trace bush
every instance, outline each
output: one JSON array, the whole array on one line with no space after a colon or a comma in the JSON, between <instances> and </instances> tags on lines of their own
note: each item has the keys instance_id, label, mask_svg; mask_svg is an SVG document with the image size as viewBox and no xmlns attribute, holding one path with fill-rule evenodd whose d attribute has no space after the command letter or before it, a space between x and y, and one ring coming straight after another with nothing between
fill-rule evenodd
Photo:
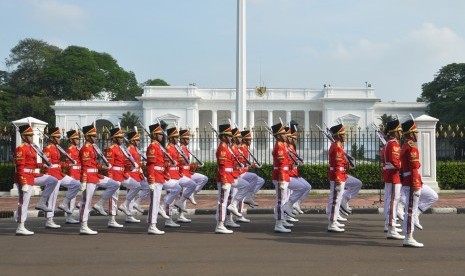
<instances>
[{"instance_id":1,"label":"bush","mask_svg":"<svg viewBox=\"0 0 465 276\"><path fill-rule=\"evenodd\" d=\"M0 191L9 191L13 188L14 180L15 166L12 164L1 164L0 167Z\"/></svg>"},{"instance_id":2,"label":"bush","mask_svg":"<svg viewBox=\"0 0 465 276\"><path fill-rule=\"evenodd\" d=\"M437 164L437 179L440 189L448 190L459 189L465 189L465 162L446 162L439 161Z\"/></svg>"}]
</instances>

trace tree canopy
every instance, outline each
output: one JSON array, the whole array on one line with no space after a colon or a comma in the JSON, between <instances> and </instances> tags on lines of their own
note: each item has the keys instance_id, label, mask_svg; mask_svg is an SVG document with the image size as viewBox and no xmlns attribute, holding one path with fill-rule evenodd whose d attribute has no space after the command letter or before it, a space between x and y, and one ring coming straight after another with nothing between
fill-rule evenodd
<instances>
[{"instance_id":1,"label":"tree canopy","mask_svg":"<svg viewBox=\"0 0 465 276\"><path fill-rule=\"evenodd\" d=\"M441 68L439 72L435 76L433 81L423 84L421 97L416 100L428 103L428 114L448 123L459 124L465 124L465 63L452 63Z\"/></svg>"},{"instance_id":2,"label":"tree canopy","mask_svg":"<svg viewBox=\"0 0 465 276\"><path fill-rule=\"evenodd\" d=\"M142 88L143 84L139 85L133 72L124 70L110 54L96 52L80 46L70 46L63 50L42 40L28 38L20 41L11 51L9 57L5 59L5 63L11 72L0 71L0 107L3 111L0 115L0 121L9 121L29 116L33 116L51 124L55 123L54 111L50 106L57 100L88 100L98 96L103 92L110 94L110 100L133 100L143 92ZM162 79L150 79L144 83L152 85L169 85Z\"/></svg>"}]
</instances>

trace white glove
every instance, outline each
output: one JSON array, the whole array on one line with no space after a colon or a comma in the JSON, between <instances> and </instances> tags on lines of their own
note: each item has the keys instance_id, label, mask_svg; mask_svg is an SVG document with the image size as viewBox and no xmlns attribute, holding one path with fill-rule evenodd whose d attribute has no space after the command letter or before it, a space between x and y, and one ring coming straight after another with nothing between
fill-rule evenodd
<instances>
[{"instance_id":1,"label":"white glove","mask_svg":"<svg viewBox=\"0 0 465 276\"><path fill-rule=\"evenodd\" d=\"M82 191L86 190L86 182L82 182L84 183L81 183L80 187L80 191Z\"/></svg>"},{"instance_id":2,"label":"white glove","mask_svg":"<svg viewBox=\"0 0 465 276\"><path fill-rule=\"evenodd\" d=\"M342 185L341 184L337 185L339 184L335 184L335 191L340 192L341 192L341 189Z\"/></svg>"},{"instance_id":3,"label":"white glove","mask_svg":"<svg viewBox=\"0 0 465 276\"><path fill-rule=\"evenodd\" d=\"M278 184L279 184L279 188L282 190L284 190L288 188L289 182L281 181L279 181Z\"/></svg>"},{"instance_id":4,"label":"white glove","mask_svg":"<svg viewBox=\"0 0 465 276\"><path fill-rule=\"evenodd\" d=\"M152 191L156 190L155 189L155 184L149 184L149 189Z\"/></svg>"},{"instance_id":5,"label":"white glove","mask_svg":"<svg viewBox=\"0 0 465 276\"><path fill-rule=\"evenodd\" d=\"M109 166L104 165L102 166L105 170L109 170L113 167L112 166L110 163Z\"/></svg>"},{"instance_id":6,"label":"white glove","mask_svg":"<svg viewBox=\"0 0 465 276\"><path fill-rule=\"evenodd\" d=\"M25 193L29 192L29 185L25 184L26 185L22 185L21 188L22 192Z\"/></svg>"}]
</instances>

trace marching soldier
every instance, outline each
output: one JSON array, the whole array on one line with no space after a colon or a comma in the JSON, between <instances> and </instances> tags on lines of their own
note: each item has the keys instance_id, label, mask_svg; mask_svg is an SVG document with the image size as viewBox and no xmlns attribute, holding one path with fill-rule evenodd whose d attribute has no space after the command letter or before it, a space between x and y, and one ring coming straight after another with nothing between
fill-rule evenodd
<instances>
[{"instance_id":1,"label":"marching soldier","mask_svg":"<svg viewBox=\"0 0 465 276\"><path fill-rule=\"evenodd\" d=\"M345 232L344 224L338 223L339 211L344 191L345 184L348 178L346 170L348 168L348 164L343 146L345 139L345 130L344 125L340 124L330 128L331 133L335 141L332 143L328 152L329 158L329 165L330 165L328 173L330 182L330 194L327 209L329 223L327 228L329 232Z\"/></svg>"},{"instance_id":2,"label":"marching soldier","mask_svg":"<svg viewBox=\"0 0 465 276\"><path fill-rule=\"evenodd\" d=\"M63 201L59 206L66 214L72 214L72 211L68 207L73 199L74 200L80 188L80 182L67 175L62 172L61 163L61 154L57 147L60 143L61 137L60 129L57 127L52 127L48 129L48 135L50 139L49 144L43 151L46 155L51 163L51 167L45 167L45 173L58 179L58 182L48 201L48 206L52 211L46 213L46 222L45 227L55 229L62 227L54 222L53 217L60 186L67 188L67 192Z\"/></svg>"},{"instance_id":3,"label":"marching soldier","mask_svg":"<svg viewBox=\"0 0 465 276\"><path fill-rule=\"evenodd\" d=\"M419 169L421 165L419 161L419 151L415 144L417 140L417 130L415 122L412 120L408 120L402 124L402 129L404 137L404 142L401 151L401 162L402 184L402 192L405 196L406 200L406 204L405 208L406 210L403 221L403 231L405 234L405 238L403 242L403 247L423 247L424 245L416 241L413 237L415 219L416 219L415 213L417 212L422 185L423 185Z\"/></svg>"},{"instance_id":4,"label":"marching soldier","mask_svg":"<svg viewBox=\"0 0 465 276\"><path fill-rule=\"evenodd\" d=\"M189 200L192 204L197 205L194 195L201 191L204 186L208 181L208 177L202 174L194 172L199 166L199 164L195 163L184 164L184 165L180 167L183 175L190 178L196 183L196 187L194 193L190 194ZM188 146L190 142L190 132L186 129L184 130L180 130L180 140L181 148L184 153L190 160L191 156Z\"/></svg>"},{"instance_id":5,"label":"marching soldier","mask_svg":"<svg viewBox=\"0 0 465 276\"><path fill-rule=\"evenodd\" d=\"M82 130L85 137L85 143L82 147L79 154L81 165L81 191L83 191L80 212L80 219L81 225L80 232L81 234L92 235L98 234L98 232L90 229L87 224L93 195L98 186L105 189L99 201L92 208L106 217L107 214L102 205L113 196L119 188L120 183L98 173L99 168L111 169L111 165L107 166L100 166L97 160L100 154L105 158L98 147L95 144L97 137L96 129L93 124L88 126L84 126Z\"/></svg>"},{"instance_id":6,"label":"marching soldier","mask_svg":"<svg viewBox=\"0 0 465 276\"><path fill-rule=\"evenodd\" d=\"M125 172L130 176L125 181L132 183L137 182L140 186L140 190L138 189L135 191L130 190L127 197L125 202L119 207L127 216L125 221L128 223L138 223L141 221L133 216L133 210L134 208L142 213L144 213L140 206L140 196L137 201L135 199L137 191L139 194L144 194L143 198L150 193L150 191L147 180L143 173L142 168L141 155L138 150L140 143L140 134L134 131L126 133L129 144L127 148L129 153L137 164L137 168L135 168L130 160L126 158L125 165Z\"/></svg>"},{"instance_id":7,"label":"marching soldier","mask_svg":"<svg viewBox=\"0 0 465 276\"><path fill-rule=\"evenodd\" d=\"M245 174L247 175L256 176L256 180L251 187L251 189L246 195L243 202L247 204L253 208L257 206L259 205L254 201L254 197L255 195L261 188L264 185L265 181L263 178L253 173L248 172L248 168L244 167ZM239 147L239 148L242 152L244 156L244 158L249 158L249 148L251 144L252 139L252 135L250 131L251 130L245 130L241 132L242 138L242 142ZM258 164L253 163L254 167L258 165ZM247 176L244 177L247 178Z\"/></svg>"},{"instance_id":8,"label":"marching soldier","mask_svg":"<svg viewBox=\"0 0 465 276\"><path fill-rule=\"evenodd\" d=\"M291 178L290 179L289 189L293 192L289 199L289 203L293 208L295 210L299 213L303 213L300 207L300 203L307 197L312 187L304 178L299 175L298 166L294 164L295 162L291 163L289 173ZM289 133L287 136L288 149L293 155L297 156L296 145L297 137L297 133L295 128L290 128ZM292 217L290 217L290 218L292 222Z\"/></svg>"},{"instance_id":9,"label":"marching soldier","mask_svg":"<svg viewBox=\"0 0 465 276\"><path fill-rule=\"evenodd\" d=\"M160 144L163 140L163 131L161 126L157 123L149 126L151 143L147 148L147 176L150 192L150 203L147 221L149 223L148 234L162 235L166 233L158 229L156 225L157 221L157 216L159 212L161 194L164 184L166 183L165 174L166 167L163 150L161 149L162 145Z\"/></svg>"},{"instance_id":10,"label":"marching soldier","mask_svg":"<svg viewBox=\"0 0 465 276\"><path fill-rule=\"evenodd\" d=\"M273 170L272 181L276 190L276 196L274 216L276 221L274 229L275 232L285 233L289 233L292 231L284 227L283 223L285 223L285 211L287 215L292 216L292 210L285 210L284 205L286 201L290 179L289 170L289 166L291 163L289 153L285 144L286 138L286 131L284 127L280 122L278 124L271 126L272 132L276 140L272 153L273 157Z\"/></svg>"},{"instance_id":11,"label":"marching soldier","mask_svg":"<svg viewBox=\"0 0 465 276\"><path fill-rule=\"evenodd\" d=\"M113 143L110 147L106 149L106 157L111 167L108 171L108 176L115 181L127 188L126 201L118 207L118 208L128 216L130 216L127 205L137 194L141 187L140 183L130 178L128 171L126 169L126 162L133 156L125 156L130 154L128 153L123 153L123 146L124 137L121 128L114 128L110 130L110 136ZM109 203L110 209L110 218L108 223L108 227L113 228L120 228L124 226L116 222L115 217L117 214L117 204L119 192L119 188L112 196ZM136 163L133 165L135 170L139 170L138 164Z\"/></svg>"},{"instance_id":12,"label":"marching soldier","mask_svg":"<svg viewBox=\"0 0 465 276\"><path fill-rule=\"evenodd\" d=\"M388 140L382 151L383 170L382 174L385 184L385 201L384 205L385 227L388 239L404 239L405 237L399 234L399 229L396 228L396 213L397 207L400 197L400 193L402 185L400 180L400 176L399 172L401 167L401 162L400 155L401 149L398 141L400 140L402 133L402 128L400 123L398 120L394 120L387 123L385 130Z\"/></svg>"},{"instance_id":13,"label":"marching soldier","mask_svg":"<svg viewBox=\"0 0 465 276\"><path fill-rule=\"evenodd\" d=\"M25 228L25 223L27 216L30 198L34 192L34 185L43 186L44 189L38 203L35 208L36 209L46 212L51 212L46 203L57 184L58 180L52 176L39 174L39 167L37 161L37 152L33 145L33 131L31 125L22 125L17 128L22 140L22 144L17 147L14 152L15 174L15 182L17 186L19 195L18 202L18 208L14 218L18 224L16 231L16 235L32 235L35 233Z\"/></svg>"},{"instance_id":14,"label":"marching soldier","mask_svg":"<svg viewBox=\"0 0 465 276\"><path fill-rule=\"evenodd\" d=\"M81 168L81 164L79 156L79 148L80 144L79 133L75 130L71 130L66 133L68 140L69 145L65 152L77 163L74 163L68 159L65 160L65 167L67 170L69 176L75 180L79 182L79 189L80 191ZM72 215L76 205L76 196L65 205L65 202L61 203L58 207L66 212L66 224L78 224L79 220L74 219Z\"/></svg>"},{"instance_id":15,"label":"marching soldier","mask_svg":"<svg viewBox=\"0 0 465 276\"><path fill-rule=\"evenodd\" d=\"M251 190L257 180L257 175L246 175L246 169L248 164L247 160L240 150L239 146L241 143L242 138L241 133L238 128L232 129L233 140L230 147L234 155L237 159L236 163L239 162L234 168L233 175L235 179L235 183L231 187L230 195L228 199L227 214L225 225L234 228L240 228L240 225L236 223L233 218L233 214L237 216L239 221L246 222L250 222L250 220L244 218L244 217L239 209L242 209L243 200L248 192L250 190Z\"/></svg>"},{"instance_id":16,"label":"marching soldier","mask_svg":"<svg viewBox=\"0 0 465 276\"><path fill-rule=\"evenodd\" d=\"M197 182L195 180L194 175L197 173L192 173L191 170L195 170L196 165L190 163L190 154L186 146L189 142L189 132L186 130L180 130L177 138L177 136L170 138L170 143L169 148L172 153L174 148L178 153L178 160L179 172L181 176L179 183L183 189L181 197L179 201L175 205L179 208L180 212L177 222L186 223L190 223L191 219L185 217L186 207L186 200L188 199L192 204L196 203L193 196L196 191L200 191L205 184L208 179L204 176L196 176ZM180 146L178 146L177 143L179 138L185 141L183 146L182 142ZM171 154L172 157L177 154ZM168 135L170 135L168 130ZM181 206L182 208L178 207Z\"/></svg>"},{"instance_id":17,"label":"marching soldier","mask_svg":"<svg viewBox=\"0 0 465 276\"><path fill-rule=\"evenodd\" d=\"M216 155L218 167L218 171L216 179L218 188L218 200L216 212L216 218L217 224L215 229L215 233L226 234L230 234L234 232L226 228L224 224L226 216L227 202L231 191L231 187L236 182L233 173L233 168L235 164L231 149L229 148L232 138L232 132L230 124L223 124L218 127L220 143L217 150Z\"/></svg>"}]
</instances>

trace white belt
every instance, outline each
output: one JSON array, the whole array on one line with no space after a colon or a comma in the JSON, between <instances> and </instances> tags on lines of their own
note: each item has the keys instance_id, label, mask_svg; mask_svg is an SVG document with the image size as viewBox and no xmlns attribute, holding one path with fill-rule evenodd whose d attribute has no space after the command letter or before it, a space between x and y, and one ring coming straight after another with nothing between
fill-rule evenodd
<instances>
[{"instance_id":1,"label":"white belt","mask_svg":"<svg viewBox=\"0 0 465 276\"><path fill-rule=\"evenodd\" d=\"M345 168L341 167L339 167L339 171L346 171ZM330 170L333 171L334 171L334 167L330 167Z\"/></svg>"},{"instance_id":2,"label":"white belt","mask_svg":"<svg viewBox=\"0 0 465 276\"><path fill-rule=\"evenodd\" d=\"M183 166L183 169L188 170L190 170L190 166Z\"/></svg>"},{"instance_id":3,"label":"white belt","mask_svg":"<svg viewBox=\"0 0 465 276\"><path fill-rule=\"evenodd\" d=\"M25 168L24 167L23 172L30 173L40 173L40 169L29 169Z\"/></svg>"},{"instance_id":4,"label":"white belt","mask_svg":"<svg viewBox=\"0 0 465 276\"><path fill-rule=\"evenodd\" d=\"M411 172L406 172L401 174L403 175L401 176L407 177L405 176L410 176L411 174Z\"/></svg>"},{"instance_id":5,"label":"white belt","mask_svg":"<svg viewBox=\"0 0 465 276\"><path fill-rule=\"evenodd\" d=\"M226 172L233 172L233 168L224 168L222 169Z\"/></svg>"},{"instance_id":6,"label":"white belt","mask_svg":"<svg viewBox=\"0 0 465 276\"><path fill-rule=\"evenodd\" d=\"M289 171L289 167L285 166L286 167L282 167L281 169L287 171L288 169ZM280 169L279 167L275 167L272 169L276 170Z\"/></svg>"},{"instance_id":7,"label":"white belt","mask_svg":"<svg viewBox=\"0 0 465 276\"><path fill-rule=\"evenodd\" d=\"M61 167L60 164L53 164L49 167L52 168L60 168Z\"/></svg>"},{"instance_id":8,"label":"white belt","mask_svg":"<svg viewBox=\"0 0 465 276\"><path fill-rule=\"evenodd\" d=\"M122 167L114 166L110 168L112 169L110 170L119 171L124 171L124 168Z\"/></svg>"},{"instance_id":9,"label":"white belt","mask_svg":"<svg viewBox=\"0 0 465 276\"><path fill-rule=\"evenodd\" d=\"M385 163L384 167L382 168L385 169L396 169L393 164L389 163Z\"/></svg>"},{"instance_id":10,"label":"white belt","mask_svg":"<svg viewBox=\"0 0 465 276\"><path fill-rule=\"evenodd\" d=\"M76 165L72 165L71 167L70 165L70 168L78 170L81 169L81 166Z\"/></svg>"},{"instance_id":11,"label":"white belt","mask_svg":"<svg viewBox=\"0 0 465 276\"><path fill-rule=\"evenodd\" d=\"M90 168L92 169L87 169L87 172L93 173L97 173L98 171L98 169L96 169Z\"/></svg>"},{"instance_id":12,"label":"white belt","mask_svg":"<svg viewBox=\"0 0 465 276\"><path fill-rule=\"evenodd\" d=\"M176 171L180 170L179 169L179 167L170 167L169 170Z\"/></svg>"},{"instance_id":13,"label":"white belt","mask_svg":"<svg viewBox=\"0 0 465 276\"><path fill-rule=\"evenodd\" d=\"M156 166L154 166L154 170L160 171L164 171L166 169L164 167Z\"/></svg>"}]
</instances>

